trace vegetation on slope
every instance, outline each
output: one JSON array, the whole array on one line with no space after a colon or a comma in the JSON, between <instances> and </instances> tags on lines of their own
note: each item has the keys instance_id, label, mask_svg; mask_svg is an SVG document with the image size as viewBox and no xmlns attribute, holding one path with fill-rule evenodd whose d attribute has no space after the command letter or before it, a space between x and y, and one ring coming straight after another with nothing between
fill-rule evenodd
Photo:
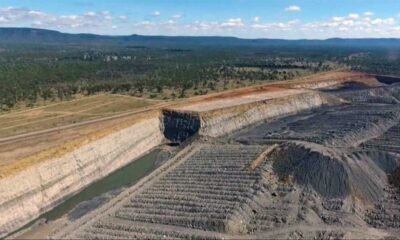
<instances>
[{"instance_id":1,"label":"vegetation on slope","mask_svg":"<svg viewBox=\"0 0 400 240\"><path fill-rule=\"evenodd\" d=\"M43 100L48 101L69 100L78 94L91 95L101 92L116 93L122 93L142 97L165 99L179 98L203 94L270 81L290 79L312 73L337 68L338 64L331 60L331 56L322 57L316 56L317 52L309 53L305 50L300 50L293 52L289 49L276 50L268 48L258 49L249 48L221 49L168 49L132 47L88 46L71 46L67 45L47 46L14 46L6 45L0 53L0 110L10 110L20 103L30 107Z\"/></svg>"},{"instance_id":2,"label":"vegetation on slope","mask_svg":"<svg viewBox=\"0 0 400 240\"><path fill-rule=\"evenodd\" d=\"M114 37L83 34L65 34L53 31L33 29L14 29L0 28L0 111L6 111L21 105L32 107L44 101L52 101L69 100L78 95L93 95L101 92L120 93L149 98L166 99L181 98L277 80L287 80L312 73L346 67L356 70L382 74L399 74L400 68L397 60L400 52L396 46L397 39L330 39L325 41L313 40L299 40L295 41L264 39L250 40L225 37L182 37L138 36Z\"/></svg>"}]
</instances>

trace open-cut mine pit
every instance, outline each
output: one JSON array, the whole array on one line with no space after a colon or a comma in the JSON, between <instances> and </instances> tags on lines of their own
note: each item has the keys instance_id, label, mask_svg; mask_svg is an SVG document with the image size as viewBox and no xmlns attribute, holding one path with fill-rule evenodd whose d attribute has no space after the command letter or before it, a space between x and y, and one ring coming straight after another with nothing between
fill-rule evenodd
<instances>
[{"instance_id":1,"label":"open-cut mine pit","mask_svg":"<svg viewBox=\"0 0 400 240\"><path fill-rule=\"evenodd\" d=\"M164 239L394 239L400 236L400 95L399 79L348 72L338 72L282 83L277 83L195 98L165 107L158 112L130 121L113 132L92 140L59 156L38 162L32 166L0 179L0 236L6 236L96 181L161 145L181 144L163 164L133 185L123 190L106 203L47 232L46 236L55 239L113 239L117 238ZM10 237L22 236L17 233Z\"/></svg>"}]
</instances>

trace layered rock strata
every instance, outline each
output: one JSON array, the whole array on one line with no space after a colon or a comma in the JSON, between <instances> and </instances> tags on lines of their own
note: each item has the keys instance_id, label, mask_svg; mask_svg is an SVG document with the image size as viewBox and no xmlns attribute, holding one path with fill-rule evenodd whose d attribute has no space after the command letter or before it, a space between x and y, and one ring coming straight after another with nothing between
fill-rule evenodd
<instances>
[{"instance_id":1,"label":"layered rock strata","mask_svg":"<svg viewBox=\"0 0 400 240\"><path fill-rule=\"evenodd\" d=\"M206 111L202 110L202 106L197 104L196 109L180 110L182 109L172 109L168 111L168 118L164 117L164 125L171 125L175 127L180 126L186 126L180 130L186 132L179 135L179 140L183 140L188 137L194 134L193 127L188 127L188 123L196 123L196 128L200 136L218 137L258 122L271 118L283 115L292 114L305 110L316 108L333 103L322 93L311 91L301 91L290 95L251 102L247 102L243 104L239 104L241 99L232 102L232 105L224 108L209 109L207 104Z\"/></svg>"},{"instance_id":2,"label":"layered rock strata","mask_svg":"<svg viewBox=\"0 0 400 240\"><path fill-rule=\"evenodd\" d=\"M162 143L164 138L176 142L182 142L186 139L196 135L212 137L219 137L262 121L268 121L273 118L285 115L295 114L302 111L338 103L340 101L331 94L306 89L313 89L332 86L361 76L345 74L339 80L335 80L334 76L323 76L324 81L297 81L287 85L279 84L228 92L196 99L168 109L162 110L158 115L145 118L106 134L91 142L80 145L76 148L64 150L62 156L53 155L18 172L0 179L0 238L28 223L87 186L129 163L154 147ZM378 124L379 129L388 128L393 126L385 123L383 128ZM230 229L237 228L228 224ZM378 84L371 80L370 84Z\"/></svg>"},{"instance_id":3,"label":"layered rock strata","mask_svg":"<svg viewBox=\"0 0 400 240\"><path fill-rule=\"evenodd\" d=\"M281 98L279 98L256 102L250 104L235 106L221 110L217 110L201 113L201 122L200 135L215 137L224 135L258 122L271 118L283 115L296 113L303 110L311 109L320 107L325 104L329 104L328 100L320 93L312 92L305 93L297 94Z\"/></svg>"},{"instance_id":4,"label":"layered rock strata","mask_svg":"<svg viewBox=\"0 0 400 240\"><path fill-rule=\"evenodd\" d=\"M60 157L42 162L17 174L0 180L0 237L4 236L28 223L60 203L70 196L92 183L104 177L127 164L161 143L163 139L161 131L160 121L158 117L154 117L149 119L144 119L136 123L129 127L92 142Z\"/></svg>"}]
</instances>

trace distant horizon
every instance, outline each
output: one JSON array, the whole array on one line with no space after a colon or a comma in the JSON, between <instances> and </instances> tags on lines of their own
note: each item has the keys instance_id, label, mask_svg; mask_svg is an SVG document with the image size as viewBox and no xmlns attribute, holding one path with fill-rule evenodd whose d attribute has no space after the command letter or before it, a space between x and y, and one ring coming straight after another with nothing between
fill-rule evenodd
<instances>
[{"instance_id":1,"label":"distant horizon","mask_svg":"<svg viewBox=\"0 0 400 240\"><path fill-rule=\"evenodd\" d=\"M229 36L247 39L316 39L320 40L334 38L400 38L400 0L339 0L335 1L323 0L227 0L204 0L200 1L192 0L136 0L132 1L118 0L111 1L103 0L61 0L57 1L47 0L2 0L0 4L0 27L18 27L50 29L67 33L87 33L100 35L125 36L134 33L139 35L156 36Z\"/></svg>"},{"instance_id":2,"label":"distant horizon","mask_svg":"<svg viewBox=\"0 0 400 240\"><path fill-rule=\"evenodd\" d=\"M1 27L0 25L0 29L26 29L35 30L52 31L57 32L62 34L81 35L93 35L107 37L123 37L134 36L157 37L175 37L208 38L231 38L247 40L273 40L296 41L303 41L301 40L310 41L322 41L338 39L343 40L400 40L400 37L361 37L357 38L347 37L340 37L318 38L296 38L292 39L284 38L269 38L265 37L255 38L250 38L227 35L162 35L140 34L134 33L121 35L99 34L95 33L85 32L70 32L62 31L55 29L46 28L24 27Z\"/></svg>"}]
</instances>

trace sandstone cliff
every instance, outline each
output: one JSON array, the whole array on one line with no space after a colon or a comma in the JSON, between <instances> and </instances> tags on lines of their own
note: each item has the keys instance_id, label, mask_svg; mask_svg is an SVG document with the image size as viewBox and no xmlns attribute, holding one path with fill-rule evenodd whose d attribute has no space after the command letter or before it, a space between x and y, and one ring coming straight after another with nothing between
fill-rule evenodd
<instances>
[{"instance_id":1,"label":"sandstone cliff","mask_svg":"<svg viewBox=\"0 0 400 240\"><path fill-rule=\"evenodd\" d=\"M280 115L291 114L304 110L320 107L324 104L328 104L328 100L324 96L319 93L313 92L309 92L283 97L285 98L279 98L262 101L244 105L241 105L216 111L205 112L201 114L201 122L200 135L215 137L221 136L255 123L270 118L280 116Z\"/></svg>"},{"instance_id":2,"label":"sandstone cliff","mask_svg":"<svg viewBox=\"0 0 400 240\"><path fill-rule=\"evenodd\" d=\"M326 104L337 103L331 97L321 92L304 89L309 88L314 89L337 84L341 81L333 80L335 75L324 75L324 82L304 80L291 83L286 86L282 83L275 86L265 86L232 91L205 97L199 97L194 100L175 105L172 109L164 110L158 115L149 117L124 125L112 130L89 142L78 142L70 148L61 149L62 154L58 155L51 151L43 157L30 161L22 168L12 168L17 172L5 171L9 174L0 175L0 237L7 235L35 219L45 212L53 208L70 196L127 164L162 143L164 138L177 142L181 142L190 137L198 134L203 136L218 137L240 129L255 123L283 115L294 114L303 110L317 108ZM342 76L341 82L346 80L349 73L343 73L346 78Z\"/></svg>"},{"instance_id":3,"label":"sandstone cliff","mask_svg":"<svg viewBox=\"0 0 400 240\"><path fill-rule=\"evenodd\" d=\"M154 117L149 119L144 119L127 128L118 131L96 141L94 141L60 157L46 161L40 163L16 174L0 180L0 237L4 236L26 224L57 205L70 196L93 182L102 178L129 163L136 158L145 153L162 142L163 138L161 131L160 121L158 117Z\"/></svg>"}]
</instances>

